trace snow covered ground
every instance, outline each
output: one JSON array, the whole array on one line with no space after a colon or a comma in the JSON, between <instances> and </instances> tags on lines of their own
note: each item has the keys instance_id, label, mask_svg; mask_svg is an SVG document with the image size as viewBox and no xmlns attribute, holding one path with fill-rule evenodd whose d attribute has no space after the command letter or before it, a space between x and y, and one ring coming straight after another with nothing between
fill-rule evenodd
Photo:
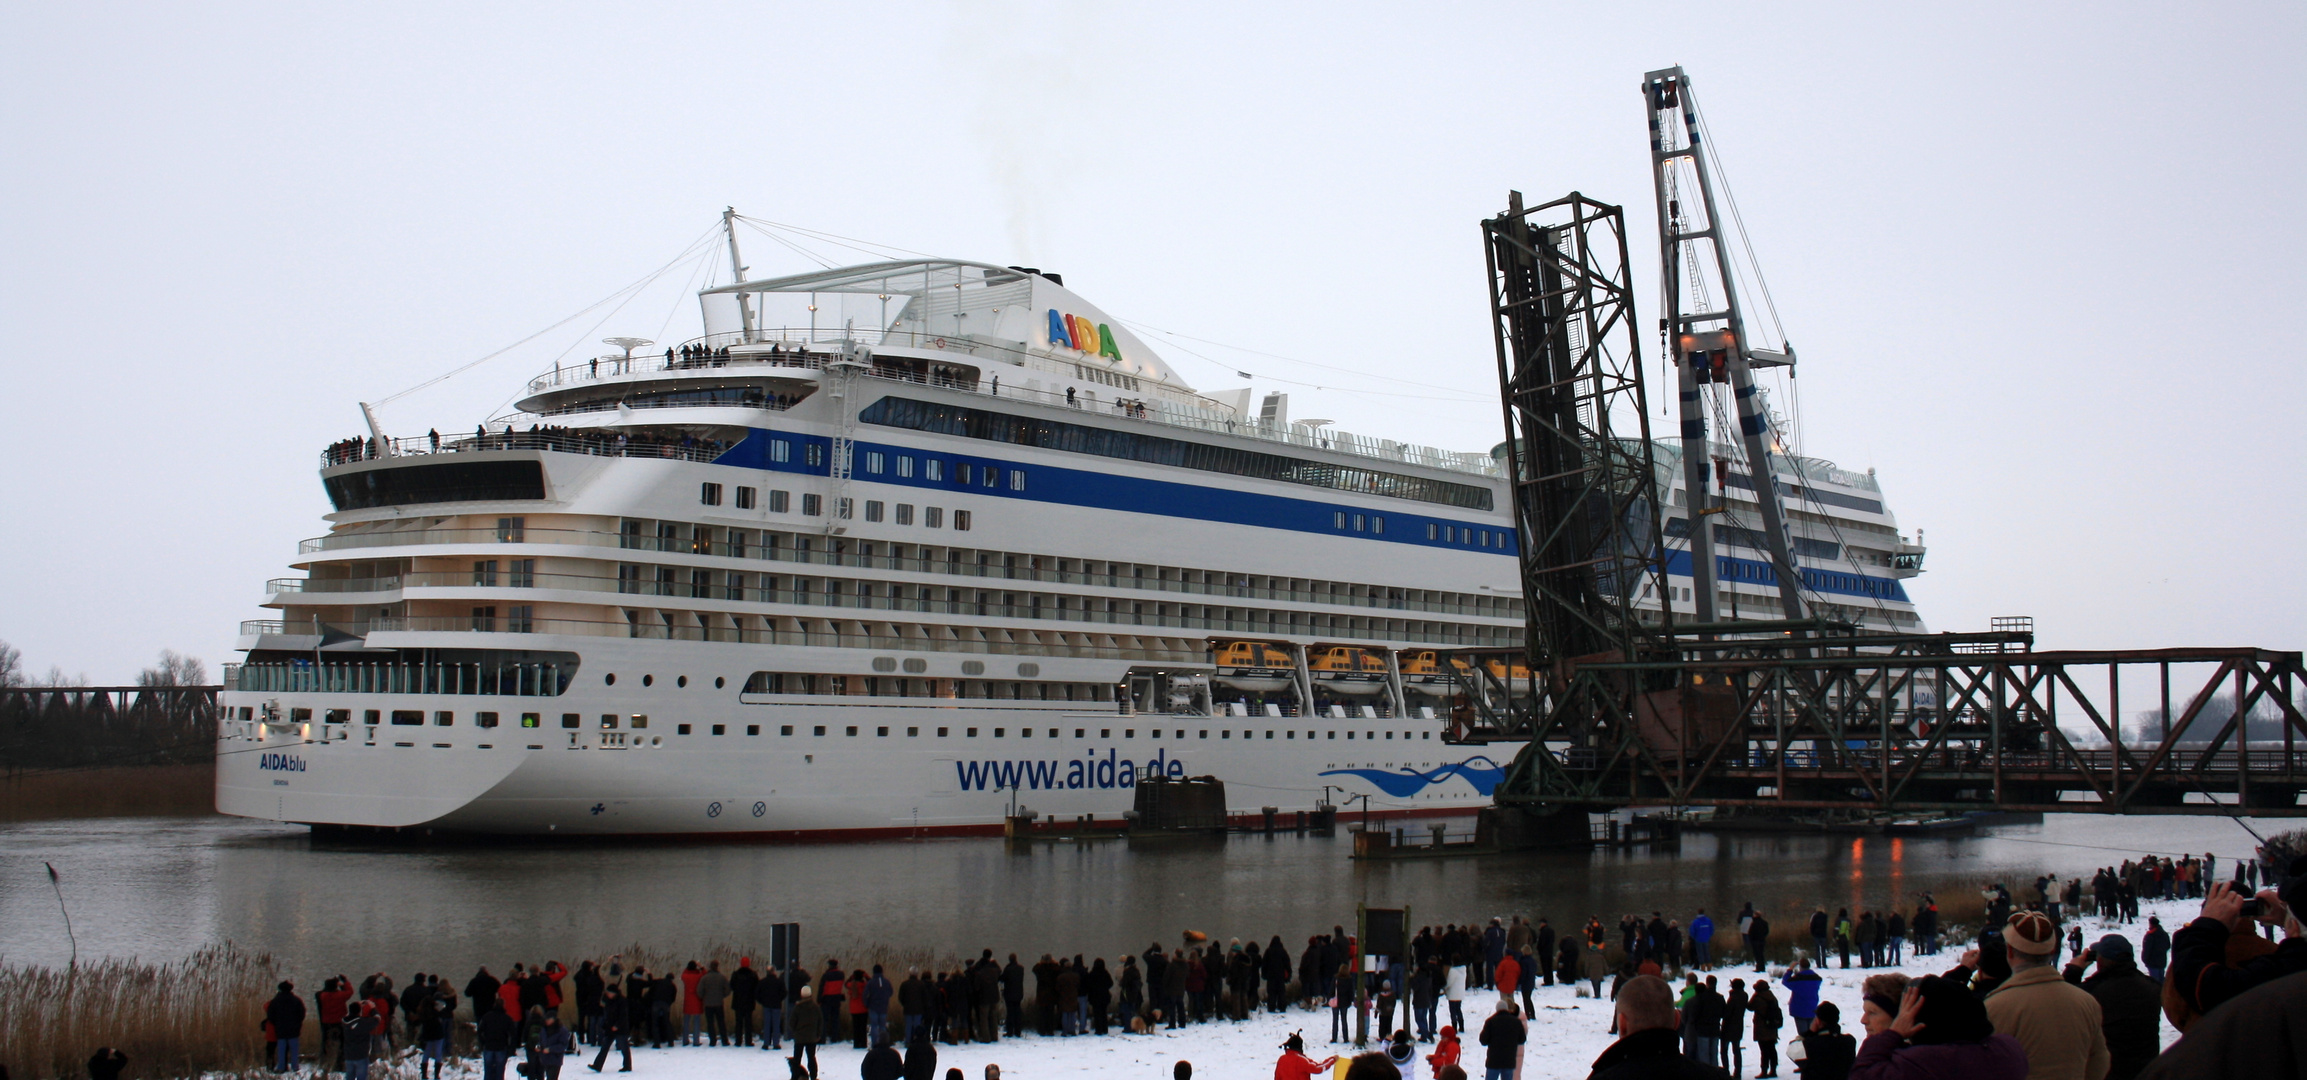
<instances>
[{"instance_id":1,"label":"snow covered ground","mask_svg":"<svg viewBox=\"0 0 2307 1080\"><path fill-rule=\"evenodd\" d=\"M983 1080L985 1065L999 1064L1003 1080L1117 1076L1167 1080L1177 1060L1191 1061L1196 1080L1269 1080L1284 1037L1302 1029L1312 1057L1352 1052L1352 1046L1328 1044L1329 1012L1294 1009L1282 1015L1263 1013L1244 1023L1210 1023L1159 1034L1006 1039L995 1044L938 1045L938 1072L958 1066L968 1080ZM1612 1041L1610 1002L1583 998L1571 986L1540 987L1532 994L1536 1007L1523 1072L1524 1080L1582 1080L1592 1062ZM785 1080L784 1058L753 1048L676 1048L635 1051L634 1080ZM1896 968L1823 968L1822 999L1839 1005L1846 1031L1859 1036L1860 988L1866 975L1895 970L1918 976L1951 969L1962 949L1951 945L1937 956L1913 959ZM2198 902L2144 903L2140 922L2122 927L2093 917L2083 922L2086 944L2109 932L2121 932L2137 946L2146 928L2145 915L2159 915L2166 930L2175 930L2197 914ZM820 1076L827 1080L857 1077L863 1053L844 1043L820 1047ZM1475 1031L1495 1008L1496 994L1472 990L1462 1008ZM1714 973L1724 993L1731 978L1755 979L1751 965L1718 967ZM1481 1047L1467 1038L1464 1061L1471 1076L1480 1076ZM1756 1049L1750 1037L1745 1048L1745 1077L1756 1073ZM584 1075L583 1063L573 1060L563 1073L568 1080ZM1765 974L1784 1003L1779 967ZM2167 1048L2178 1036L2165 1020L2162 1041ZM468 1063L459 1080L478 1075ZM1790 1063L1782 1061L1782 1074L1795 1075ZM613 1074L618 1061L612 1056L605 1069ZM1430 1076L1421 1059L1420 1077ZM1421 1043L1420 1058L1432 1048ZM379 1068L379 1080L392 1074Z\"/></svg>"}]
</instances>

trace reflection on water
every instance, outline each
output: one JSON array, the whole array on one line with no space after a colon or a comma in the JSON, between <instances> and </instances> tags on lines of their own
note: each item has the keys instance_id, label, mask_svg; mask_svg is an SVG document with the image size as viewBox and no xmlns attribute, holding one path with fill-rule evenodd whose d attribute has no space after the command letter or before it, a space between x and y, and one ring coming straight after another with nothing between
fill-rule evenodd
<instances>
[{"instance_id":1,"label":"reflection on water","mask_svg":"<svg viewBox=\"0 0 2307 1080\"><path fill-rule=\"evenodd\" d=\"M2068 876L2145 851L2248 857L2252 838L2227 818L2062 816L1969 838L1688 836L1679 852L1603 851L1358 864L1347 858L1351 837L1239 836L1223 841L1006 845L997 839L808 846L670 845L379 848L314 842L304 830L216 817L50 821L0 828L0 959L62 964L69 948L42 861L58 866L82 954L172 959L222 940L273 952L295 972L407 972L602 954L635 941L672 949L757 942L766 923L799 920L810 954L868 941L909 947L1120 953L1190 928L1225 937L1282 934L1291 941L1352 918L1355 902L1411 907L1416 921L1462 920L1512 912L1549 916L1558 927L1593 914L1734 909L1752 899L1784 930L1813 906L1882 906L1921 890L1972 890L1989 877L2029 881L2045 869ZM2287 826L2259 821L2263 834Z\"/></svg>"}]
</instances>

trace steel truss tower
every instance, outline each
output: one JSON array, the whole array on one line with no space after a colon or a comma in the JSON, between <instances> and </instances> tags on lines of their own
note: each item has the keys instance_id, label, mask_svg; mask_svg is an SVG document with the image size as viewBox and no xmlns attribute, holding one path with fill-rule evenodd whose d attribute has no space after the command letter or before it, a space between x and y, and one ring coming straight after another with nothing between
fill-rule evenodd
<instances>
[{"instance_id":1,"label":"steel truss tower","mask_svg":"<svg viewBox=\"0 0 2307 1080\"><path fill-rule=\"evenodd\" d=\"M1494 335L1507 437L1507 464L1521 546L1522 581L1528 616L1526 645L1534 680L1558 679L1573 660L1631 661L1664 643L1659 630L1638 621L1635 604L1646 587L1664 596L1665 568L1656 483L1621 207L1591 201L1578 193L1526 210L1520 192L1511 192L1507 212L1484 222Z\"/></svg>"}]
</instances>

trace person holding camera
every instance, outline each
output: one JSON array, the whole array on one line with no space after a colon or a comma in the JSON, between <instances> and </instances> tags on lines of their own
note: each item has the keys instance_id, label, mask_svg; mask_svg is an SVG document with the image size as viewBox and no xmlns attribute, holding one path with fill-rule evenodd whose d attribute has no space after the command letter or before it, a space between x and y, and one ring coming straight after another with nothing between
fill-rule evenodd
<instances>
[{"instance_id":1,"label":"person holding camera","mask_svg":"<svg viewBox=\"0 0 2307 1080\"><path fill-rule=\"evenodd\" d=\"M2199 1013L2208 1013L2221 1004L2263 983L2307 970L2307 936L2289 901L2307 900L2307 874L2294 874L2281 891L2268 889L2248 898L2227 881L2213 883L2206 891L2199 917L2173 935L2170 980L2182 1001ZM2283 928L2285 940L2270 954L2236 965L2227 964L2227 940L2249 920ZM2295 862L2293 870L2307 870Z\"/></svg>"},{"instance_id":2,"label":"person holding camera","mask_svg":"<svg viewBox=\"0 0 2307 1080\"><path fill-rule=\"evenodd\" d=\"M2061 972L2068 983L2080 986L2100 1003L2103 1031L2110 1057L2108 1080L2132 1080L2160 1051L2161 985L2140 971L2134 962L2131 942L2117 934L2108 934L2080 953ZM2085 970L2095 965L2097 970L2085 977Z\"/></svg>"}]
</instances>

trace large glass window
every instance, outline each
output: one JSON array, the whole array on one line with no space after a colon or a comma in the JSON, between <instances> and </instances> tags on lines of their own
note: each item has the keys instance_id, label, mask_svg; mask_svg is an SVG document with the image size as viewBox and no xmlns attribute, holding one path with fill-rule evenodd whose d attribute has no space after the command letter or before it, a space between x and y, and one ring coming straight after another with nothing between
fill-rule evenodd
<instances>
[{"instance_id":1,"label":"large glass window","mask_svg":"<svg viewBox=\"0 0 2307 1080\"><path fill-rule=\"evenodd\" d=\"M1130 431L1120 431L890 396L880 399L860 413L859 420L878 425L1242 476L1482 510L1493 509L1492 491L1487 487L1304 459ZM972 486L972 468L961 463L956 477L963 486Z\"/></svg>"}]
</instances>

